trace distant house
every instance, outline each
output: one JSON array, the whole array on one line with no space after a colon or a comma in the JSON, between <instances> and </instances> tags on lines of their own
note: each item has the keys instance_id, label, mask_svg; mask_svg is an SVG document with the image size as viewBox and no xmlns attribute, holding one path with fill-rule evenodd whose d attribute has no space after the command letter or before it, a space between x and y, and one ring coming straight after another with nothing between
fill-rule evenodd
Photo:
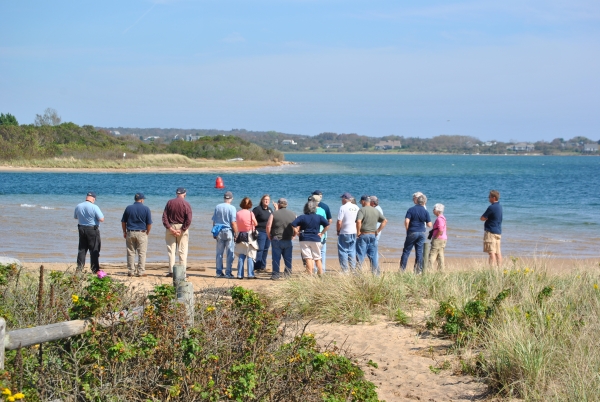
<instances>
[{"instance_id":1,"label":"distant house","mask_svg":"<svg viewBox=\"0 0 600 402\"><path fill-rule=\"evenodd\" d=\"M595 143L588 143L590 144L585 144L583 150L585 152L598 152L599 150L599 144Z\"/></svg>"},{"instance_id":2,"label":"distant house","mask_svg":"<svg viewBox=\"0 0 600 402\"><path fill-rule=\"evenodd\" d=\"M496 142L491 142L487 141L489 142L485 142L480 145L482 146L491 146L496 145Z\"/></svg>"},{"instance_id":3,"label":"distant house","mask_svg":"<svg viewBox=\"0 0 600 402\"><path fill-rule=\"evenodd\" d=\"M342 143L329 143L331 144L326 144L325 147L326 149L333 148L343 148L344 144Z\"/></svg>"},{"instance_id":4,"label":"distant house","mask_svg":"<svg viewBox=\"0 0 600 402\"><path fill-rule=\"evenodd\" d=\"M110 133L116 136L119 136L120 134L120 132L115 130L116 131L111 131Z\"/></svg>"},{"instance_id":5,"label":"distant house","mask_svg":"<svg viewBox=\"0 0 600 402\"><path fill-rule=\"evenodd\" d=\"M401 141L393 141L390 140L386 141L381 141L376 144L375 147L376 150L387 150L397 148L401 148Z\"/></svg>"},{"instance_id":6,"label":"distant house","mask_svg":"<svg viewBox=\"0 0 600 402\"><path fill-rule=\"evenodd\" d=\"M150 136L145 138L145 141L154 141L158 139L160 139L160 137L158 136Z\"/></svg>"},{"instance_id":7,"label":"distant house","mask_svg":"<svg viewBox=\"0 0 600 402\"><path fill-rule=\"evenodd\" d=\"M197 140L202 137L198 135L193 135L190 134L186 135L186 141L197 141Z\"/></svg>"},{"instance_id":8,"label":"distant house","mask_svg":"<svg viewBox=\"0 0 600 402\"><path fill-rule=\"evenodd\" d=\"M293 140L282 140L281 144L284 145L297 145L297 143Z\"/></svg>"},{"instance_id":9,"label":"distant house","mask_svg":"<svg viewBox=\"0 0 600 402\"><path fill-rule=\"evenodd\" d=\"M534 150L534 145L530 143L526 143L522 142L520 143L512 144L506 147L507 150L512 150L517 152L522 151L528 152Z\"/></svg>"}]
</instances>

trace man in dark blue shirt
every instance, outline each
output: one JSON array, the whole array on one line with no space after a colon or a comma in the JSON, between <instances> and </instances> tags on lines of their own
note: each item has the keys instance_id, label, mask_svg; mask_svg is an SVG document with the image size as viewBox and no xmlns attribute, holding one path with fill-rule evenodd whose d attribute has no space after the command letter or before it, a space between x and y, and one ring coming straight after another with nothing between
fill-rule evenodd
<instances>
[{"instance_id":1,"label":"man in dark blue shirt","mask_svg":"<svg viewBox=\"0 0 600 402\"><path fill-rule=\"evenodd\" d=\"M502 262L501 247L501 227L503 216L502 207L499 202L500 193L496 190L492 190L489 194L489 200L491 204L480 218L481 221L484 221L484 252L488 253L489 257L489 264L492 265L496 264L500 266Z\"/></svg>"},{"instance_id":2,"label":"man in dark blue shirt","mask_svg":"<svg viewBox=\"0 0 600 402\"><path fill-rule=\"evenodd\" d=\"M134 197L135 202L126 208L121 220L123 232L123 236L126 240L128 276L137 276L146 277L145 268L146 254L148 242L148 238L152 225L151 211L148 207L143 205L145 198L144 193L136 193ZM137 271L135 268L135 258L137 252L138 260Z\"/></svg>"},{"instance_id":3,"label":"man in dark blue shirt","mask_svg":"<svg viewBox=\"0 0 600 402\"><path fill-rule=\"evenodd\" d=\"M416 257L414 269L416 274L421 274L423 270L423 253L426 234L426 227L432 227L432 224L429 213L425 207L428 198L422 194L416 198L416 205L408 209L405 218L405 227L407 232L400 264L400 268L404 273L413 246L416 252Z\"/></svg>"}]
</instances>

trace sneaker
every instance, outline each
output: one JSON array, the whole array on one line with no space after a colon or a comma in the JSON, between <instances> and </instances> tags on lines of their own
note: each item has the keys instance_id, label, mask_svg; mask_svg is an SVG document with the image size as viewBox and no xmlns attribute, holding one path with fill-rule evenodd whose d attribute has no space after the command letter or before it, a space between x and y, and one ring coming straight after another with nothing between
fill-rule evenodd
<instances>
[{"instance_id":1,"label":"sneaker","mask_svg":"<svg viewBox=\"0 0 600 402\"><path fill-rule=\"evenodd\" d=\"M270 280L277 281L281 280L282 278L278 276L273 277L273 275L270 279Z\"/></svg>"},{"instance_id":2,"label":"sneaker","mask_svg":"<svg viewBox=\"0 0 600 402\"><path fill-rule=\"evenodd\" d=\"M232 275L226 275L225 277L228 279L235 279L236 277Z\"/></svg>"},{"instance_id":3,"label":"sneaker","mask_svg":"<svg viewBox=\"0 0 600 402\"><path fill-rule=\"evenodd\" d=\"M217 274L216 277L219 278L224 278L227 277L223 274Z\"/></svg>"},{"instance_id":4,"label":"sneaker","mask_svg":"<svg viewBox=\"0 0 600 402\"><path fill-rule=\"evenodd\" d=\"M173 274L171 273L167 273L165 276L165 277L172 278L173 276Z\"/></svg>"},{"instance_id":5,"label":"sneaker","mask_svg":"<svg viewBox=\"0 0 600 402\"><path fill-rule=\"evenodd\" d=\"M245 279L257 279L257 277L255 276L250 276L252 277L248 277Z\"/></svg>"}]
</instances>

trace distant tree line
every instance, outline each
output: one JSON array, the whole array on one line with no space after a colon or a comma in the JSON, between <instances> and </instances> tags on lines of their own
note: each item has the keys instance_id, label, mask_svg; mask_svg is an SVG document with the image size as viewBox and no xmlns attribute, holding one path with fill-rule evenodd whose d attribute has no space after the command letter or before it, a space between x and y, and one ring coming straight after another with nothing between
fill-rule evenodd
<instances>
[{"instance_id":1,"label":"distant tree line","mask_svg":"<svg viewBox=\"0 0 600 402\"><path fill-rule=\"evenodd\" d=\"M384 152L411 153L463 153L500 154L525 152L506 148L519 141L504 142L495 140L483 141L473 136L453 135L441 135L430 138L409 137L392 135L380 137L365 136L353 133L345 134L326 132L313 136L290 134L274 131L251 131L243 129L222 130L212 129L160 129L156 128L144 129L136 128L132 129L119 127L105 129L118 131L122 134L134 134L142 138L154 136L167 143L176 140L184 140L189 135L202 137L223 136L228 137L235 136L266 149L270 149L286 152L367 152L382 151L375 146L382 141L397 141L401 142L401 147L387 150ZM558 138L551 141L539 141L527 144L533 145L533 151L527 151L546 155L559 154L573 154L584 153L585 144L600 142L584 137L578 136L568 140Z\"/></svg>"},{"instance_id":2,"label":"distant tree line","mask_svg":"<svg viewBox=\"0 0 600 402\"><path fill-rule=\"evenodd\" d=\"M266 149L235 136L229 136L217 135L210 137L206 136L194 141L172 141L166 148L169 153L175 153L184 155L190 158L200 158L231 159L241 157L252 160L263 160L284 161L284 156L282 152L272 149Z\"/></svg>"},{"instance_id":3,"label":"distant tree line","mask_svg":"<svg viewBox=\"0 0 600 402\"><path fill-rule=\"evenodd\" d=\"M156 154L173 153L180 154L193 158L222 159L231 159L239 157L249 160L261 160L284 161L284 154L274 149L266 150L239 137L217 135L192 142L174 141L167 143L160 141L144 142L137 136L128 135L118 136L111 135L109 131L91 126L79 126L73 123L61 123L61 118L55 110L49 108L41 115L36 115L35 125L19 125L15 117L9 113L0 115L0 160L31 159L41 159L59 157L74 157L80 159L121 159L125 153L129 156L145 154Z\"/></svg>"}]
</instances>

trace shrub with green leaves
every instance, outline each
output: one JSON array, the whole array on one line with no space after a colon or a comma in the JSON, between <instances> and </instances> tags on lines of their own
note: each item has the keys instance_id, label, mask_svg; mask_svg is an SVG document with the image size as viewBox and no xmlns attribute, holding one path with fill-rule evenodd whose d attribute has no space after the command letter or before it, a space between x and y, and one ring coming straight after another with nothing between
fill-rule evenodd
<instances>
[{"instance_id":1,"label":"shrub with green leaves","mask_svg":"<svg viewBox=\"0 0 600 402\"><path fill-rule=\"evenodd\" d=\"M51 273L45 282L46 298L52 293L53 302L44 302L45 311L55 309L67 319L66 310L74 318L109 318L113 325L103 326L94 321L90 330L84 334L15 351L8 351L6 357L5 382L14 391L22 389L27 400L70 400L93 401L115 400L140 401L251 401L378 401L375 386L366 380L362 371L340 350L334 347L321 348L312 335L299 330L297 334L283 320L286 311L273 308L255 292L239 287L232 288L224 298L222 292L204 292L196 298L194 326L189 328L185 306L174 298L174 287L160 284L148 295L134 292L113 278L66 273ZM35 312L37 304L35 275L27 274L26 280L9 277L5 285L5 293L10 300L18 296L27 303L23 310ZM126 312L140 306L142 312L130 320ZM16 303L4 301L0 307L13 308ZM23 311L11 311L18 317ZM24 318L14 322L26 322Z\"/></svg>"}]
</instances>

